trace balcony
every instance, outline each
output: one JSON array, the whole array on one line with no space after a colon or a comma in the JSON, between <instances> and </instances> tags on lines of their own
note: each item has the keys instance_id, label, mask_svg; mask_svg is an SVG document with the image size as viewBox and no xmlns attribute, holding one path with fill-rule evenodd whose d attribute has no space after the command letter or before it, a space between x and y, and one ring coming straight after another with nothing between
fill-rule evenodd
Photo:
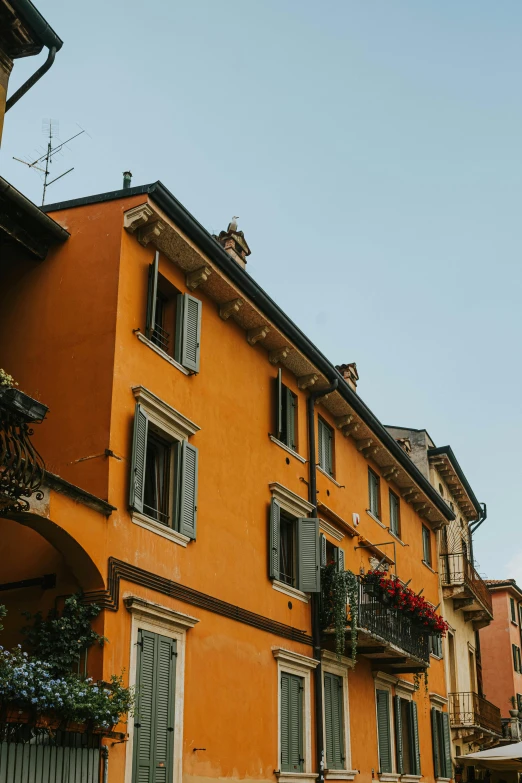
<instances>
[{"instance_id":1,"label":"balcony","mask_svg":"<svg viewBox=\"0 0 522 783\"><path fill-rule=\"evenodd\" d=\"M478 742L485 744L502 736L502 728L501 713L499 708L474 692L466 692L462 693L449 693L449 705L450 723L454 739L461 739L467 742Z\"/></svg>"},{"instance_id":2,"label":"balcony","mask_svg":"<svg viewBox=\"0 0 522 783\"><path fill-rule=\"evenodd\" d=\"M357 653L371 660L374 669L394 674L423 672L429 664L429 647L430 631L412 621L405 612L387 605L378 595L371 584L359 584L359 608ZM333 649L333 630L327 628L323 635L323 648ZM349 634L346 634L345 653L350 656L351 651Z\"/></svg>"},{"instance_id":3,"label":"balcony","mask_svg":"<svg viewBox=\"0 0 522 783\"><path fill-rule=\"evenodd\" d=\"M444 554L440 555L440 571L444 597L453 599L454 608L463 610L465 620L473 623L474 630L478 630L488 625L493 618L492 599L487 586L465 554L461 553Z\"/></svg>"}]
</instances>

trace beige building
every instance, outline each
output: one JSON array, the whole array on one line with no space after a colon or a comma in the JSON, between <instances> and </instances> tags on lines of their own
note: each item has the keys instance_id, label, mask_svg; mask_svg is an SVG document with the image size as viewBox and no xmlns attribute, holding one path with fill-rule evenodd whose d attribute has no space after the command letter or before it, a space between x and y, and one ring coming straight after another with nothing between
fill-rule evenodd
<instances>
[{"instance_id":1,"label":"beige building","mask_svg":"<svg viewBox=\"0 0 522 783\"><path fill-rule=\"evenodd\" d=\"M433 644L432 656L444 657L449 703L453 762L457 775L459 766L455 761L458 756L495 744L502 736L501 716L498 707L486 700L483 695L480 655L479 630L489 625L493 618L492 598L487 586L474 567L473 548L473 534L486 518L486 505L479 503L450 446L436 447L426 430L388 427L390 432L455 513L455 519L437 532L437 559L428 565L440 574L441 613L450 627L442 644ZM427 548L426 557L430 556Z\"/></svg>"}]
</instances>

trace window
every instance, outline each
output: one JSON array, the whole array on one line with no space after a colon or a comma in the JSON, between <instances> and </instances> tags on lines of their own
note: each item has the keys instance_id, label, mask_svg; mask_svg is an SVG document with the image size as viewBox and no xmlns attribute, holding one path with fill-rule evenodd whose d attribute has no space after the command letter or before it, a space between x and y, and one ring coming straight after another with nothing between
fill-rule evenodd
<instances>
[{"instance_id":1,"label":"window","mask_svg":"<svg viewBox=\"0 0 522 783\"><path fill-rule=\"evenodd\" d=\"M513 597L510 597L510 607L511 621L516 624L517 620L516 616L516 612L515 601Z\"/></svg>"},{"instance_id":2,"label":"window","mask_svg":"<svg viewBox=\"0 0 522 783\"><path fill-rule=\"evenodd\" d=\"M133 778L134 782L161 779L167 780L171 779L173 767L174 696L176 649L176 641L171 638L140 629L138 633L136 683L136 702L134 724L133 751Z\"/></svg>"},{"instance_id":3,"label":"window","mask_svg":"<svg viewBox=\"0 0 522 783\"><path fill-rule=\"evenodd\" d=\"M522 712L522 694L516 694L517 706L517 710L518 708L519 712Z\"/></svg>"},{"instance_id":4,"label":"window","mask_svg":"<svg viewBox=\"0 0 522 783\"><path fill-rule=\"evenodd\" d=\"M162 351L171 356L180 364L192 372L199 372L201 317L202 302L189 294L182 294L170 284L168 280L159 274L159 254L157 250L154 260L149 268L149 272L145 336Z\"/></svg>"},{"instance_id":5,"label":"window","mask_svg":"<svg viewBox=\"0 0 522 783\"><path fill-rule=\"evenodd\" d=\"M378 475L373 470L369 468L368 476L369 488L369 511L380 520L380 480Z\"/></svg>"},{"instance_id":6,"label":"window","mask_svg":"<svg viewBox=\"0 0 522 783\"><path fill-rule=\"evenodd\" d=\"M178 439L165 432L158 426L156 417L148 412L146 405L137 402L135 410L130 492L130 508L159 524L172 529L191 539L196 539L197 495L198 450L185 439ZM152 395L139 387L141 395L145 394L150 399Z\"/></svg>"},{"instance_id":7,"label":"window","mask_svg":"<svg viewBox=\"0 0 522 783\"><path fill-rule=\"evenodd\" d=\"M517 645L513 644L512 645L513 660L514 670L519 673L522 673L522 666L521 653L520 649Z\"/></svg>"},{"instance_id":8,"label":"window","mask_svg":"<svg viewBox=\"0 0 522 783\"><path fill-rule=\"evenodd\" d=\"M303 678L286 672L281 672L281 724L280 728L281 734L280 740L281 746L281 771L290 772L303 772L304 768L303 735Z\"/></svg>"},{"instance_id":9,"label":"window","mask_svg":"<svg viewBox=\"0 0 522 783\"><path fill-rule=\"evenodd\" d=\"M397 773L411 775L420 775L420 754L417 711L417 704L411 700L403 698L397 695L394 699L396 744L396 751Z\"/></svg>"},{"instance_id":10,"label":"window","mask_svg":"<svg viewBox=\"0 0 522 783\"><path fill-rule=\"evenodd\" d=\"M324 534L320 532L320 548L321 566L336 564L337 570L341 572L345 570L345 555L344 551L327 540Z\"/></svg>"},{"instance_id":11,"label":"window","mask_svg":"<svg viewBox=\"0 0 522 783\"><path fill-rule=\"evenodd\" d=\"M280 368L276 379L277 391L277 404L276 435L277 439L294 451L297 449L296 427L297 397L292 391L282 384L282 373Z\"/></svg>"},{"instance_id":12,"label":"window","mask_svg":"<svg viewBox=\"0 0 522 783\"><path fill-rule=\"evenodd\" d=\"M429 566L431 567L432 563L431 552L431 536L430 531L427 527L423 525L422 528L423 557L423 561Z\"/></svg>"},{"instance_id":13,"label":"window","mask_svg":"<svg viewBox=\"0 0 522 783\"><path fill-rule=\"evenodd\" d=\"M311 517L296 517L282 509L279 502L273 497L270 508L269 534L269 574L271 578L297 588L303 592L311 593L320 591L320 565L319 520Z\"/></svg>"},{"instance_id":14,"label":"window","mask_svg":"<svg viewBox=\"0 0 522 783\"><path fill-rule=\"evenodd\" d=\"M451 751L451 737L449 715L435 708L431 708L432 737L435 778L453 778Z\"/></svg>"},{"instance_id":15,"label":"window","mask_svg":"<svg viewBox=\"0 0 522 783\"><path fill-rule=\"evenodd\" d=\"M325 724L326 762L327 769L335 770L345 769L344 729L343 688L343 677L329 672L324 672L324 702Z\"/></svg>"},{"instance_id":16,"label":"window","mask_svg":"<svg viewBox=\"0 0 522 783\"><path fill-rule=\"evenodd\" d=\"M378 746L379 758L379 769L380 773L393 773L392 750L391 725L390 704L390 691L382 689L376 689L377 715Z\"/></svg>"},{"instance_id":17,"label":"window","mask_svg":"<svg viewBox=\"0 0 522 783\"><path fill-rule=\"evenodd\" d=\"M439 658L443 658L443 653L442 638L440 634L431 634L429 638L429 653Z\"/></svg>"},{"instance_id":18,"label":"window","mask_svg":"<svg viewBox=\"0 0 522 783\"><path fill-rule=\"evenodd\" d=\"M522 604L519 603L518 606L519 619L519 623L522 633Z\"/></svg>"},{"instance_id":19,"label":"window","mask_svg":"<svg viewBox=\"0 0 522 783\"><path fill-rule=\"evenodd\" d=\"M390 519L390 532L394 534L395 536L400 537L400 504L399 497L395 493L390 490L389 493Z\"/></svg>"},{"instance_id":20,"label":"window","mask_svg":"<svg viewBox=\"0 0 522 783\"><path fill-rule=\"evenodd\" d=\"M319 459L318 463L320 468L329 475L333 477L333 443L334 433L332 429L320 416L318 419L318 453Z\"/></svg>"}]
</instances>

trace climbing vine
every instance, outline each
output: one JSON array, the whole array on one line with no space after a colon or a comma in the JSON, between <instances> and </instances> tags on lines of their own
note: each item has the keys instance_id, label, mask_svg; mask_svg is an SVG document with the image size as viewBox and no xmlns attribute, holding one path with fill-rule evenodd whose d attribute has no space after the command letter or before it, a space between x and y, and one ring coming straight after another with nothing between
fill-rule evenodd
<instances>
[{"instance_id":1,"label":"climbing vine","mask_svg":"<svg viewBox=\"0 0 522 783\"><path fill-rule=\"evenodd\" d=\"M321 612L321 623L323 630L333 625L334 629L336 655L339 660L344 652L347 622L350 622L351 642L351 657L354 665L356 661L358 614L359 604L359 594L357 578L351 571L338 571L336 563L322 567L321 578L322 591Z\"/></svg>"},{"instance_id":2,"label":"climbing vine","mask_svg":"<svg viewBox=\"0 0 522 783\"><path fill-rule=\"evenodd\" d=\"M424 688L425 696L428 696L428 667L421 672L414 672L414 687L415 691L419 691L420 687L421 679L425 680L424 681Z\"/></svg>"}]
</instances>

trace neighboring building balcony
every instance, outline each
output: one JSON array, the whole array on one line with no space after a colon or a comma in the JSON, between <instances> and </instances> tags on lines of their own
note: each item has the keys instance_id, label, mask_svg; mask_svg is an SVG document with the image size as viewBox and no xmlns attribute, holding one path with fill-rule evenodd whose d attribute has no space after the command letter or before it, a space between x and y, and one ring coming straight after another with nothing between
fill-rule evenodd
<instances>
[{"instance_id":1,"label":"neighboring building balcony","mask_svg":"<svg viewBox=\"0 0 522 783\"><path fill-rule=\"evenodd\" d=\"M485 744L491 741L496 741L503 733L500 708L473 692L449 693L449 705L450 723L454 739L460 739L470 743L475 742Z\"/></svg>"},{"instance_id":2,"label":"neighboring building balcony","mask_svg":"<svg viewBox=\"0 0 522 783\"><path fill-rule=\"evenodd\" d=\"M374 669L396 674L423 672L429 664L430 651L429 646L431 632L413 621L406 612L390 606L378 595L373 585L359 582L358 595L359 600L358 615L358 632L357 653L371 660ZM328 649L333 649L334 630L329 628L324 632L323 646ZM351 655L350 634L346 633L346 654Z\"/></svg>"},{"instance_id":3,"label":"neighboring building balcony","mask_svg":"<svg viewBox=\"0 0 522 783\"><path fill-rule=\"evenodd\" d=\"M454 608L463 610L465 620L473 623L474 631L487 626L493 618L492 598L487 586L465 554L461 553L444 554L440 555L440 568L444 599L453 599Z\"/></svg>"}]
</instances>

